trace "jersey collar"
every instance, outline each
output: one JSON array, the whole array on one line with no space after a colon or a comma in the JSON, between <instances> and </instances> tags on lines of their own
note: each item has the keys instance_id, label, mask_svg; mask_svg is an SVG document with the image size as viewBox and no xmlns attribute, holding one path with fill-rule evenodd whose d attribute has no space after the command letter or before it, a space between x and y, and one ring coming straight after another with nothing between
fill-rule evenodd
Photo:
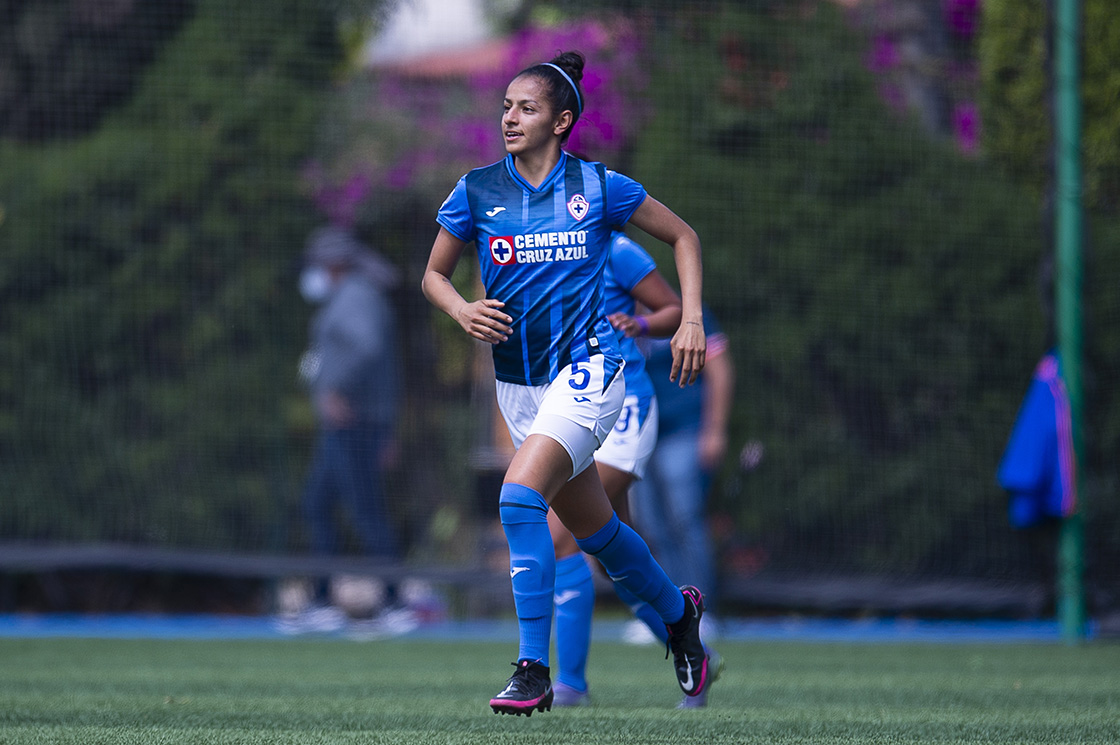
<instances>
[{"instance_id":1,"label":"jersey collar","mask_svg":"<svg viewBox=\"0 0 1120 745\"><path fill-rule=\"evenodd\" d=\"M539 192L544 190L550 186L564 171L568 154L563 150L561 150L558 162L554 168L542 182L539 187L535 187L528 183L518 172L514 164L514 156L510 154L505 155L505 163L506 169L510 176L527 191L532 192Z\"/></svg>"}]
</instances>

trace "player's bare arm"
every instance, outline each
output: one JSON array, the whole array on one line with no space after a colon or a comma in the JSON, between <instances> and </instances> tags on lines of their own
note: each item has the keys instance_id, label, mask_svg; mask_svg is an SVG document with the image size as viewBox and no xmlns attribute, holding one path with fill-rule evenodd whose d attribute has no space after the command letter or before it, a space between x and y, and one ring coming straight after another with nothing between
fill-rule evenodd
<instances>
[{"instance_id":1,"label":"player's bare arm","mask_svg":"<svg viewBox=\"0 0 1120 745\"><path fill-rule=\"evenodd\" d=\"M630 222L650 235L672 246L681 288L682 310L681 323L671 342L673 361L670 379L685 385L691 385L704 367L706 347L701 298L702 280L701 245L696 232L670 209L648 195L632 216Z\"/></svg>"},{"instance_id":2,"label":"player's bare arm","mask_svg":"<svg viewBox=\"0 0 1120 745\"><path fill-rule=\"evenodd\" d=\"M422 282L422 291L427 299L457 322L467 334L479 340L492 344L506 341L511 330L512 318L500 310L505 305L501 301L486 298L472 302L465 299L453 285L450 278L460 258L466 243L441 227L434 242Z\"/></svg>"},{"instance_id":3,"label":"player's bare arm","mask_svg":"<svg viewBox=\"0 0 1120 745\"><path fill-rule=\"evenodd\" d=\"M682 314L681 299L661 273L655 269L634 286L630 293L640 306L644 306L650 312L641 314L641 324L635 317L617 318L626 314L613 314L611 320L615 327L630 337L645 335L656 337L665 337L671 335L679 328Z\"/></svg>"}]
</instances>

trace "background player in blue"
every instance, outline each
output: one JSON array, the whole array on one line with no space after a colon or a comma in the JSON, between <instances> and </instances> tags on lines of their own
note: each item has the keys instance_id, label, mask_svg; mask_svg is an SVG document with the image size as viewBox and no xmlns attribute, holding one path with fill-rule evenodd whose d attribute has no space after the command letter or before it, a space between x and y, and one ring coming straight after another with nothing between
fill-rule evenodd
<instances>
[{"instance_id":1,"label":"background player in blue","mask_svg":"<svg viewBox=\"0 0 1120 745\"><path fill-rule=\"evenodd\" d=\"M700 695L709 681L708 659L699 634L704 599L696 587L677 588L654 560L645 542L614 513L593 464L593 454L617 420L625 396L621 352L603 305L603 279L612 228L629 222L673 247L682 293L682 321L673 338L673 378L681 385L692 384L704 365L700 243L695 231L636 182L599 165L568 157L561 148L582 111L583 56L573 51L519 72L506 89L500 127L508 156L462 177L437 214L439 226L422 283L425 296L473 337L493 345L498 402L516 449L503 481L498 509L510 550L510 571L520 636L515 674L489 704L495 712L517 714L550 709L553 698L548 663L556 563L546 517L550 504L584 552L596 557L613 579L655 609L668 628L678 682L686 695ZM466 244L476 243L486 298L468 302L449 281Z\"/></svg>"},{"instance_id":2,"label":"background player in blue","mask_svg":"<svg viewBox=\"0 0 1120 745\"><path fill-rule=\"evenodd\" d=\"M678 328L681 316L680 298L657 269L653 258L636 242L618 230L612 234L610 254L604 276L606 314L617 331L625 362L626 398L618 421L594 457L600 478L619 518L628 523L628 493L631 483L642 478L657 441L658 413L654 386L645 369L645 358L634 339L648 335L665 338ZM564 528L554 512L548 514L557 562L555 594L556 642L559 671L554 686L555 706L576 706L590 703L586 673L595 595L591 570L571 533ZM618 584L614 586L620 597L664 643L667 637L667 629L654 610ZM710 650L713 682L719 670L718 657ZM692 701L705 697L706 693L685 699ZM644 314L636 313L640 302Z\"/></svg>"}]
</instances>

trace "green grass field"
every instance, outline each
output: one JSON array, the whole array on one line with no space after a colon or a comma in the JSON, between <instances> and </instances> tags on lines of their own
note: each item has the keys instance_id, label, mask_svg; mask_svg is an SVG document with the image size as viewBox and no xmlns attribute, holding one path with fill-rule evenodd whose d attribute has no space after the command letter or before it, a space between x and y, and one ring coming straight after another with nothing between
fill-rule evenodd
<instances>
[{"instance_id":1,"label":"green grass field","mask_svg":"<svg viewBox=\"0 0 1120 745\"><path fill-rule=\"evenodd\" d=\"M537 713L531 719L493 715L485 704L511 671L512 644L419 642L0 639L0 743L113 743L223 743L245 745L292 743L508 743L512 745L641 743L1120 743L1120 646L1101 643L1072 647L1054 645L726 643L719 646L728 663L706 710L676 711L678 696L670 665L657 648L597 642L589 669L594 703L591 708Z\"/></svg>"}]
</instances>

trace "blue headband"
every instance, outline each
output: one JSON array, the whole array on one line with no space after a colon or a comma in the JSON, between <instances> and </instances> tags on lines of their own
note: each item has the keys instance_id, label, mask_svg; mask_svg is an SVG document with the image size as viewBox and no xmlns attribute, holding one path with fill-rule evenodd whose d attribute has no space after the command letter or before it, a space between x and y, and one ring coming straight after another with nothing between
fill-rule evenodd
<instances>
[{"instance_id":1,"label":"blue headband","mask_svg":"<svg viewBox=\"0 0 1120 745\"><path fill-rule=\"evenodd\" d=\"M570 76L560 67L550 62L542 63L541 64L552 68L559 72L569 84L574 92L577 100L577 105L578 109L575 115L579 116L582 112L582 100L577 86Z\"/></svg>"}]
</instances>

